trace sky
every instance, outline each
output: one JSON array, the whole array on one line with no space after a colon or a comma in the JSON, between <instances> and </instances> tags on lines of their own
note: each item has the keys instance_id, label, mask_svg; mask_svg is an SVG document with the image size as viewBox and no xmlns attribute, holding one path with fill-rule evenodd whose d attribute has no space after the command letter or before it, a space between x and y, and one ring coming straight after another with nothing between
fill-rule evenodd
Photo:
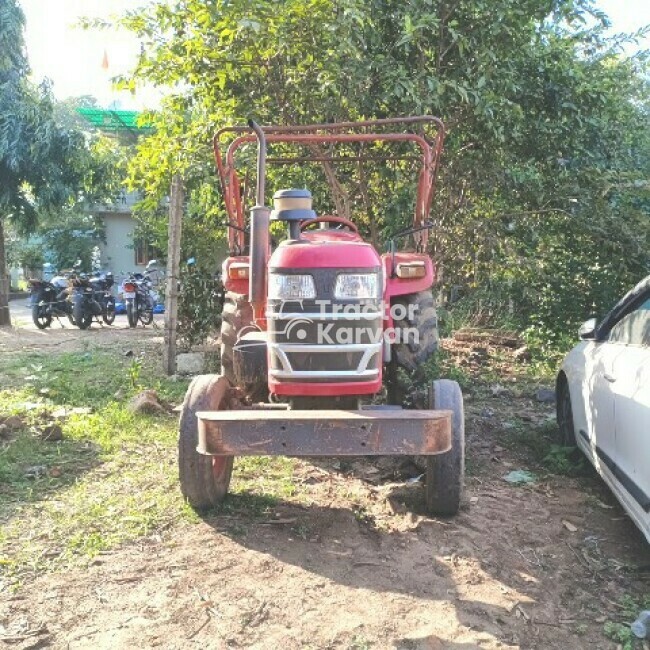
<instances>
[{"instance_id":1,"label":"sky","mask_svg":"<svg viewBox=\"0 0 650 650\"><path fill-rule=\"evenodd\" d=\"M37 82L46 77L52 81L54 94L59 99L81 95L94 95L103 107L140 110L144 108L156 108L163 93L153 88L139 88L134 96L127 92L115 92L109 79L116 75L127 73L134 65L140 50L140 44L135 36L125 31L87 31L75 26L81 16L106 18L142 4L139 0L19 0L26 16L26 42L33 80ZM612 32L632 32L650 23L650 0L598 0L597 5L609 15L612 23ZM650 49L650 38L646 38L641 47ZM103 69L104 52L108 61L108 69Z\"/></svg>"},{"instance_id":2,"label":"sky","mask_svg":"<svg viewBox=\"0 0 650 650\"><path fill-rule=\"evenodd\" d=\"M138 0L18 0L26 16L25 37L33 80L37 82L46 77L53 81L53 92L58 99L82 95L93 95L103 107L139 110L146 108L155 108L158 104L161 93L151 88L139 88L134 96L129 92L112 90L111 77L126 73L133 67L140 51L140 43L134 35L124 30L84 30L77 25L81 17L109 18L141 4ZM104 52L108 61L108 69L103 69Z\"/></svg>"}]
</instances>

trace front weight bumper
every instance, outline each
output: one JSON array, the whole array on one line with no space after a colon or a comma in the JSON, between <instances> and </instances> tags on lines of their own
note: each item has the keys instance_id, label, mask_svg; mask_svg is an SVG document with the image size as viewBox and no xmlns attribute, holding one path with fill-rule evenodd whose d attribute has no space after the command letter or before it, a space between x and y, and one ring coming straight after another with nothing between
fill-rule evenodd
<instances>
[{"instance_id":1,"label":"front weight bumper","mask_svg":"<svg viewBox=\"0 0 650 650\"><path fill-rule=\"evenodd\" d=\"M257 410L209 411L196 413L199 421L197 452L207 455L367 456L380 455L435 455L451 450L451 411L435 410L370 409L364 410L283 410L269 408Z\"/></svg>"}]
</instances>

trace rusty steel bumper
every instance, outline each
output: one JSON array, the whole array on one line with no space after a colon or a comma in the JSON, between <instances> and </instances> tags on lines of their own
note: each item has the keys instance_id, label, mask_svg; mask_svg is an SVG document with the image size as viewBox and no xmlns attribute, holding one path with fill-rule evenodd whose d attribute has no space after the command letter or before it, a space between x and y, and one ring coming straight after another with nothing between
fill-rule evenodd
<instances>
[{"instance_id":1,"label":"rusty steel bumper","mask_svg":"<svg viewBox=\"0 0 650 650\"><path fill-rule=\"evenodd\" d=\"M306 456L417 455L433 455L449 451L451 447L451 411L386 409L345 411L341 410L262 410L209 411L197 413L199 423L198 452L207 455L273 455Z\"/></svg>"}]
</instances>

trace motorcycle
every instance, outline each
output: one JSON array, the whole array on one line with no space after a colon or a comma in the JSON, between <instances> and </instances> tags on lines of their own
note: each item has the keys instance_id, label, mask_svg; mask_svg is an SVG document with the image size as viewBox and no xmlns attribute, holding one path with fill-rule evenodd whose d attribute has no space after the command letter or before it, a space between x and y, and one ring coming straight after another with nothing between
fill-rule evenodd
<instances>
[{"instance_id":1,"label":"motorcycle","mask_svg":"<svg viewBox=\"0 0 650 650\"><path fill-rule=\"evenodd\" d=\"M121 288L125 300L127 319L130 328L135 328L139 320L144 325L150 325L153 321L153 315L155 303L154 293L152 287L152 283L148 273L143 274L137 273L131 273L129 277L123 281Z\"/></svg>"},{"instance_id":2,"label":"motorcycle","mask_svg":"<svg viewBox=\"0 0 650 650\"><path fill-rule=\"evenodd\" d=\"M110 272L104 275L95 275L90 277L83 275L75 276L72 281L72 314L75 324L81 329L87 329L91 325L93 318L101 317L105 324L110 325L115 321L115 299L110 291L114 283L113 276Z\"/></svg>"},{"instance_id":3,"label":"motorcycle","mask_svg":"<svg viewBox=\"0 0 650 650\"><path fill-rule=\"evenodd\" d=\"M29 280L31 298L32 320L38 329L45 329L50 326L53 318L67 317L73 325L75 325L72 313L72 305L69 299L69 283L66 277L60 275L53 277L50 281L33 279Z\"/></svg>"}]
</instances>

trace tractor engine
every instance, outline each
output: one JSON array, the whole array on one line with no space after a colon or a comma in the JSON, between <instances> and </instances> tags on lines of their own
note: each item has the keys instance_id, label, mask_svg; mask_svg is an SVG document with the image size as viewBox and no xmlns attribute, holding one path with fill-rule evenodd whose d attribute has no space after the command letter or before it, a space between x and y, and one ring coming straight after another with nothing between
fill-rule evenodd
<instances>
[{"instance_id":1,"label":"tractor engine","mask_svg":"<svg viewBox=\"0 0 650 650\"><path fill-rule=\"evenodd\" d=\"M235 367L240 368L242 354L255 352L258 362L247 371L250 379L262 377L265 369L268 377L268 393L296 405L332 403L332 398L356 407L359 397L378 393L382 384L382 362L383 328L382 308L383 282L381 260L373 247L361 239L353 223L338 217L317 217L312 209L310 191L293 189L276 192L270 219L287 222L289 237L276 248L269 259L267 269L266 332L250 332L241 339L234 352ZM266 354L265 368L259 362L263 349Z\"/></svg>"},{"instance_id":2,"label":"tractor engine","mask_svg":"<svg viewBox=\"0 0 650 650\"><path fill-rule=\"evenodd\" d=\"M335 218L318 220L311 209L311 196L307 190L283 190L274 195L275 208L270 218L289 222L290 238L282 243L271 256L268 267L267 322L269 357L268 377L270 393L281 396L357 396L377 393L382 383L382 287L381 260L372 246L364 242L355 231L342 229L346 225ZM307 203L308 207L294 206Z\"/></svg>"}]
</instances>

